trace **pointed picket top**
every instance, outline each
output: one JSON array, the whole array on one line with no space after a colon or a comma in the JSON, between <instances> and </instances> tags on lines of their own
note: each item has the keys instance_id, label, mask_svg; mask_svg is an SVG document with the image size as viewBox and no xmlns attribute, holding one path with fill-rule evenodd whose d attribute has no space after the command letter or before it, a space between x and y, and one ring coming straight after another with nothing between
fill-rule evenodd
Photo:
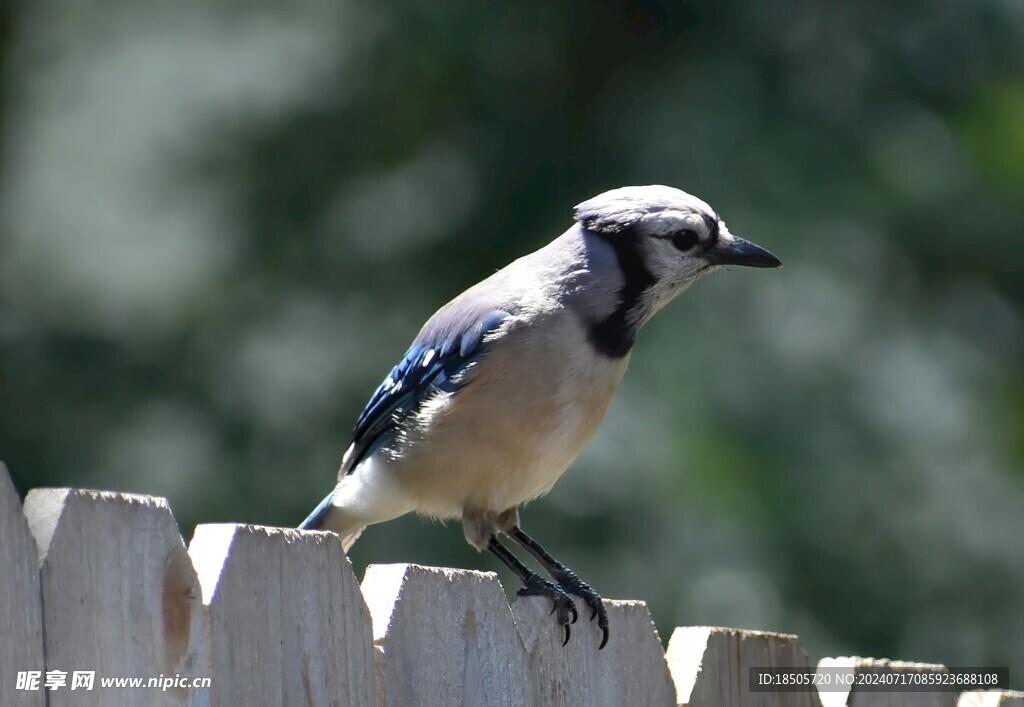
<instances>
[{"instance_id":1,"label":"pointed picket top","mask_svg":"<svg viewBox=\"0 0 1024 707\"><path fill-rule=\"evenodd\" d=\"M267 703L371 707L376 704L375 671L370 617L340 540L334 533L230 524L197 525L189 549L201 586L208 623L210 658L215 681L211 689L213 704L240 705Z\"/></svg>"},{"instance_id":2,"label":"pointed picket top","mask_svg":"<svg viewBox=\"0 0 1024 707\"><path fill-rule=\"evenodd\" d=\"M956 707L1024 707L1024 692L1016 691L989 690L987 691L966 691L960 694Z\"/></svg>"},{"instance_id":3,"label":"pointed picket top","mask_svg":"<svg viewBox=\"0 0 1024 707\"><path fill-rule=\"evenodd\" d=\"M943 691L916 691L905 689L886 691L856 685L857 677L869 673L894 674L928 673L948 675L948 669L943 665L851 656L847 657L824 658L817 664L818 671L845 672L849 677L844 681L851 687L840 690L821 690L821 699L824 707L957 707L957 693L953 688Z\"/></svg>"},{"instance_id":4,"label":"pointed picket top","mask_svg":"<svg viewBox=\"0 0 1024 707\"><path fill-rule=\"evenodd\" d=\"M22 511L22 505L9 476L6 466L0 461L0 575L3 579L3 590L0 594L0 662L6 674L0 675L0 705L43 707L46 693L41 690L18 690L18 672L45 671L43 651L43 628L37 548Z\"/></svg>"},{"instance_id":5,"label":"pointed picket top","mask_svg":"<svg viewBox=\"0 0 1024 707\"><path fill-rule=\"evenodd\" d=\"M571 637L563 647L563 633L551 613L551 600L541 597L518 597L512 604L512 610L530 660L530 669L537 686L537 706L558 707L601 705L675 706L675 694L661 642L645 602L605 600L610 626L609 642L600 650L601 633L595 622L589 621L590 611L579 601L580 614L577 623L571 626Z\"/></svg>"},{"instance_id":6,"label":"pointed picket top","mask_svg":"<svg viewBox=\"0 0 1024 707\"><path fill-rule=\"evenodd\" d=\"M677 705L692 707L745 707L750 704L765 707L821 707L817 692L811 689L793 692L751 692L749 671L750 667L793 668L810 669L809 658L796 635L718 627L676 627L669 643L666 657L675 686Z\"/></svg>"},{"instance_id":7,"label":"pointed picket top","mask_svg":"<svg viewBox=\"0 0 1024 707\"><path fill-rule=\"evenodd\" d=\"M209 690L176 684L165 690L157 688L100 688L101 677L181 678L208 678L203 635L203 617L199 585L166 499L128 494L62 488L32 490L26 498L24 512L37 543L42 592L46 669L67 672L67 688L47 692L50 707L85 704L122 705L209 705ZM74 671L94 672L96 684L92 692L71 691Z\"/></svg>"},{"instance_id":8,"label":"pointed picket top","mask_svg":"<svg viewBox=\"0 0 1024 707\"><path fill-rule=\"evenodd\" d=\"M503 591L495 574L405 564L369 566L361 586L372 617L378 679L378 705L438 704L495 705L531 705L535 703L528 659Z\"/></svg>"}]
</instances>

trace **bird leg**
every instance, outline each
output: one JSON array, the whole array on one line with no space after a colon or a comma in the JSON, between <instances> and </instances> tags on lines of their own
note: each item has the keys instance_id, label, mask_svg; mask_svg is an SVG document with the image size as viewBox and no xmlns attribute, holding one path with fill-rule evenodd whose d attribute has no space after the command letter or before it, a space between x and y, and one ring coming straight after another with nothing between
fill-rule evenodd
<instances>
[{"instance_id":1,"label":"bird leg","mask_svg":"<svg viewBox=\"0 0 1024 707\"><path fill-rule=\"evenodd\" d=\"M578 614L573 600L563 588L544 579L526 566L509 550L500 543L495 536L491 536L486 548L495 555L518 576L524 586L517 592L521 596L546 596L553 601L552 613L556 613L556 620L565 630L563 646L567 644L570 637L570 624L577 622Z\"/></svg>"},{"instance_id":2,"label":"bird leg","mask_svg":"<svg viewBox=\"0 0 1024 707\"><path fill-rule=\"evenodd\" d=\"M609 638L608 617L601 597L591 586L582 580L571 570L551 556L540 544L516 525L505 532L532 555L544 568L560 588L570 594L580 597L592 610L591 621L596 617L602 633L602 639L599 649L604 648Z\"/></svg>"}]
</instances>

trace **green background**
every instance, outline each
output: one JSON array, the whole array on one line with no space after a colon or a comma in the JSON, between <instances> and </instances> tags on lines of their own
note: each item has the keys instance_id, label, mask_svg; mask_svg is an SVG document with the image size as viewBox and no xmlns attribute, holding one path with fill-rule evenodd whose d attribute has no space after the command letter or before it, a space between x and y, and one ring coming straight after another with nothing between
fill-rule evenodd
<instances>
[{"instance_id":1,"label":"green background","mask_svg":"<svg viewBox=\"0 0 1024 707\"><path fill-rule=\"evenodd\" d=\"M187 538L196 523L222 520L293 526L327 493L360 408L432 311L467 286L566 229L574 204L606 188L660 182L692 191L713 205L734 232L770 248L787 264L782 271L731 270L706 279L664 312L641 334L628 374L597 438L549 496L526 507L523 525L608 597L646 599L664 638L676 624L717 624L800 633L813 658L842 653L1011 668L1011 684L1024 688L1024 289L1024 5L1015 0L783 2L441 3L329 0L145 3L124 1L0 3L0 451L22 492L40 485L88 486L166 495ZM368 562L408 561L485 569L498 564L465 546L460 528L407 518L368 530L351 555L359 574Z\"/></svg>"}]
</instances>

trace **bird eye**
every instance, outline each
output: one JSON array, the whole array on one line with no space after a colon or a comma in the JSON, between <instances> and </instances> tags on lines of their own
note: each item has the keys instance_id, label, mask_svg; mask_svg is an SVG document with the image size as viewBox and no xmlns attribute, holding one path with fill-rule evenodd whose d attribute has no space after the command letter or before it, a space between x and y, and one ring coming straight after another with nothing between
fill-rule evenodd
<instances>
[{"instance_id":1,"label":"bird eye","mask_svg":"<svg viewBox=\"0 0 1024 707\"><path fill-rule=\"evenodd\" d=\"M697 232L691 229L685 229L672 234L672 243L679 251L687 251L696 246L699 240Z\"/></svg>"}]
</instances>

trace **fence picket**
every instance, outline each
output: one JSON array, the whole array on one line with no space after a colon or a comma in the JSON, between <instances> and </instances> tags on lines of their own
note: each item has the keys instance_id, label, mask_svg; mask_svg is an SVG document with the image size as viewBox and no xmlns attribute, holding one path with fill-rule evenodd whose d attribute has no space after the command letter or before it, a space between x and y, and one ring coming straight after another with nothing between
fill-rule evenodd
<instances>
[{"instance_id":1,"label":"fence picket","mask_svg":"<svg viewBox=\"0 0 1024 707\"><path fill-rule=\"evenodd\" d=\"M954 690L942 691L919 691L897 690L884 692L859 688L853 683L857 675L867 672L890 674L925 673L949 673L944 665L855 657L823 658L818 664L819 671L823 668L846 670L853 678L850 689L841 691L820 692L824 707L956 707L957 695Z\"/></svg>"},{"instance_id":2,"label":"fence picket","mask_svg":"<svg viewBox=\"0 0 1024 707\"><path fill-rule=\"evenodd\" d=\"M606 705L675 705L674 692L661 642L646 605L638 601L604 601L609 614L610 638L604 649L598 650L601 634L595 623L589 621L589 611L581 602L579 620L571 629L571 639L562 646L563 635L551 614L551 601L541 597L518 597L511 606L530 659L530 668L537 685L537 705L555 707Z\"/></svg>"},{"instance_id":3,"label":"fence picket","mask_svg":"<svg viewBox=\"0 0 1024 707\"><path fill-rule=\"evenodd\" d=\"M1024 692L1014 691L988 690L990 691L966 691L961 694L957 703L957 707L1024 707Z\"/></svg>"},{"instance_id":4,"label":"fence picket","mask_svg":"<svg viewBox=\"0 0 1024 707\"><path fill-rule=\"evenodd\" d=\"M178 684L168 688L99 687L101 678L133 678L171 680L206 677L202 608L198 583L173 517L165 499L128 494L59 488L32 490L26 498L24 512L38 546L40 558L46 669L66 671L67 686L47 691L50 707L93 705L112 707L123 705L209 705L209 690ZM72 689L73 671L95 671L95 690Z\"/></svg>"},{"instance_id":5,"label":"fence picket","mask_svg":"<svg viewBox=\"0 0 1024 707\"><path fill-rule=\"evenodd\" d=\"M399 564L369 566L362 584L363 594L371 613L378 674L378 705L535 705L535 684L529 672L527 655L496 574Z\"/></svg>"},{"instance_id":6,"label":"fence picket","mask_svg":"<svg viewBox=\"0 0 1024 707\"><path fill-rule=\"evenodd\" d=\"M336 534L232 524L204 524L196 528L188 550L200 581L208 625L208 652L215 678L211 696L214 705L301 704L346 707L372 706L376 703L374 662L370 618L351 567Z\"/></svg>"},{"instance_id":7,"label":"fence picket","mask_svg":"<svg viewBox=\"0 0 1024 707\"><path fill-rule=\"evenodd\" d=\"M756 706L761 707L821 707L816 690L794 692L751 692L749 688L749 667L791 667L809 669L809 661L805 650L795 635L717 627L680 627L675 629L668 646L666 657L675 684L677 705L691 707Z\"/></svg>"},{"instance_id":8,"label":"fence picket","mask_svg":"<svg viewBox=\"0 0 1024 707\"><path fill-rule=\"evenodd\" d=\"M0 667L0 705L43 707L46 693L40 688L33 690L18 689L18 671L44 671L42 611L37 549L22 511L21 503L4 464L0 462L0 575L3 579L4 592L0 592Z\"/></svg>"}]
</instances>

